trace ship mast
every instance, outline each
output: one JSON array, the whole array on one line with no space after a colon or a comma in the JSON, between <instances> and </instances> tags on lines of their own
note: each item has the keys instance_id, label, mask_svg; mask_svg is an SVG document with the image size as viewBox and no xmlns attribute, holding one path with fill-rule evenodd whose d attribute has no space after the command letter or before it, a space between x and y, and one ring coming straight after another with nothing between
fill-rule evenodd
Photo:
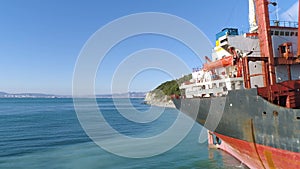
<instances>
[{"instance_id":1,"label":"ship mast","mask_svg":"<svg viewBox=\"0 0 300 169\"><path fill-rule=\"evenodd\" d=\"M298 44L297 55L298 59L300 56L300 36L299 35L300 31L300 27L298 25ZM299 3L299 4L298 10L299 8L298 12L299 10L298 17L298 23L300 23L300 1Z\"/></svg>"},{"instance_id":2,"label":"ship mast","mask_svg":"<svg viewBox=\"0 0 300 169\"><path fill-rule=\"evenodd\" d=\"M269 14L268 5L271 4L275 6L276 4L277 3L272 3L268 0L255 0L256 16L258 24L258 34L260 46L261 53L261 57L267 57L268 59L268 63L263 63L263 73L265 86L267 86L272 85L276 83L275 70L274 61L274 57L272 47L271 33ZM266 73L265 69L266 70L268 71Z\"/></svg>"},{"instance_id":3,"label":"ship mast","mask_svg":"<svg viewBox=\"0 0 300 169\"><path fill-rule=\"evenodd\" d=\"M252 33L256 33L258 29L257 22L256 22L255 7L254 0L249 0L249 22L250 28L249 32Z\"/></svg>"}]
</instances>

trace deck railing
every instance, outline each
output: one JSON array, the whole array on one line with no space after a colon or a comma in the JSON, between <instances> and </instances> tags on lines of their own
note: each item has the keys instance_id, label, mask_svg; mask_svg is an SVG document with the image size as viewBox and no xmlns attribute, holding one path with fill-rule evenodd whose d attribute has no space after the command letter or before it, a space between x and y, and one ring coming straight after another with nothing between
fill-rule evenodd
<instances>
[{"instance_id":1,"label":"deck railing","mask_svg":"<svg viewBox=\"0 0 300 169\"><path fill-rule=\"evenodd\" d=\"M285 21L271 20L270 23L271 27L272 26L287 27L298 28L298 22L289 21Z\"/></svg>"}]
</instances>

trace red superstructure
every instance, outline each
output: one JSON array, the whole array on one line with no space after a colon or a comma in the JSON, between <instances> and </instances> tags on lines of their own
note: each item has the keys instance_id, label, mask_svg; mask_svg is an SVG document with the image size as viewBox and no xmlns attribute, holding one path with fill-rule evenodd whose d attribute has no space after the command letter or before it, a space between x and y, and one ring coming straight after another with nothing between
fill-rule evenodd
<instances>
[{"instance_id":1,"label":"red superstructure","mask_svg":"<svg viewBox=\"0 0 300 169\"><path fill-rule=\"evenodd\" d=\"M246 88L251 88L251 83L250 78L254 76L263 76L264 82L264 87L257 88L258 95L264 98L270 102L276 105L292 109L300 109L300 80L292 80L291 69L291 65L299 64L300 50L300 36L298 36L298 48L297 57L293 56L292 49L292 43L288 42L284 43L278 47L280 57L275 58L273 52L268 6L271 2L267 0L255 0L256 11L256 15L258 22L258 33L250 33L246 36L258 36L260 45L260 57L244 57L243 60L244 83ZM224 142L217 147L231 154L251 168L262 169L269 169L286 168L293 169L300 168L300 153L293 152L274 147L257 144L254 135L253 131L252 132L252 140L251 142L233 138L228 136L216 133L212 133L224 141ZM275 66L287 66L287 72L288 80L280 83L276 83ZM249 61L255 62L259 61L262 62L262 74L254 75L250 75L249 68ZM278 116L278 111L273 111L274 116ZM253 130L253 124L251 124L251 128L249 130ZM299 11L299 24L300 22L300 10ZM213 144L211 138L209 144ZM300 27L298 27L298 32L300 32ZM278 26L274 28L282 28ZM204 65L204 68L209 67ZM300 8L300 2L298 7Z\"/></svg>"}]
</instances>

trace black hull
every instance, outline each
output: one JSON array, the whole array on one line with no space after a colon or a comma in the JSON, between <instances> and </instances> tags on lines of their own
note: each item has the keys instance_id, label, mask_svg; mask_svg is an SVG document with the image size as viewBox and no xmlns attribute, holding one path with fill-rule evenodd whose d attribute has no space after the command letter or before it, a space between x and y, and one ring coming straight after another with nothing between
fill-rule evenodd
<instances>
[{"instance_id":1,"label":"black hull","mask_svg":"<svg viewBox=\"0 0 300 169\"><path fill-rule=\"evenodd\" d=\"M261 97L257 95L257 89L250 89L248 90L241 90L229 91L228 95L223 97L203 98L190 98L174 99L173 101L177 109L186 114L192 117L197 116L196 121L208 129L222 135L241 140L266 146L298 153L300 152L300 109L291 109L278 106L268 102Z\"/></svg>"}]
</instances>

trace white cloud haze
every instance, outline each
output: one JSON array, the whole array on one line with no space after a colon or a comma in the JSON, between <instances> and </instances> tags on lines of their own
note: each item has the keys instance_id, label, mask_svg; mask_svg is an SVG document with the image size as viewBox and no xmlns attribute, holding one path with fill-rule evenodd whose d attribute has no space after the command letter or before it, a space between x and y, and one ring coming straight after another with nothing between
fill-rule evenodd
<instances>
[{"instance_id":1,"label":"white cloud haze","mask_svg":"<svg viewBox=\"0 0 300 169\"><path fill-rule=\"evenodd\" d=\"M296 2L293 6L286 11L280 15L281 19L281 20L286 21L298 21L298 12L299 2Z\"/></svg>"}]
</instances>

